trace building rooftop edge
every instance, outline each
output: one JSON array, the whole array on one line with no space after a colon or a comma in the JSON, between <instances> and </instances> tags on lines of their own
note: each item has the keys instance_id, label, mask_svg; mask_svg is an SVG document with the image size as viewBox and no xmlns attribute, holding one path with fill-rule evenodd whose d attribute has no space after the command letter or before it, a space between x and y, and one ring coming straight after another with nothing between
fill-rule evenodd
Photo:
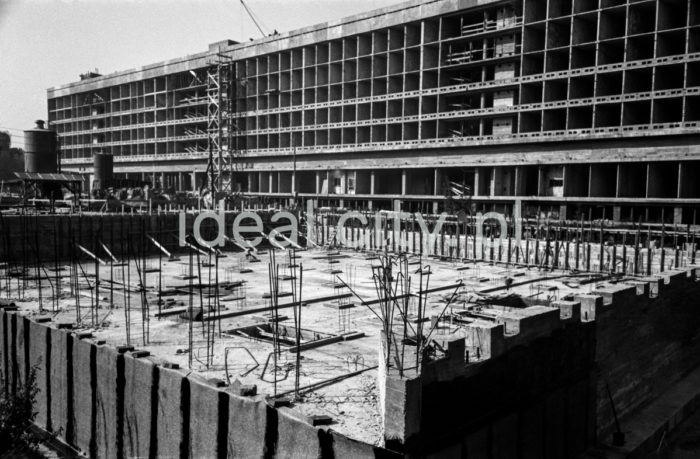
<instances>
[{"instance_id":1,"label":"building rooftop edge","mask_svg":"<svg viewBox=\"0 0 700 459\"><path fill-rule=\"evenodd\" d=\"M231 39L225 39L209 44L209 50L138 67L109 73L98 77L68 83L47 88L47 93L50 98L54 92L85 86L90 86L99 82L103 83L109 80L176 64L184 64L192 61L201 60L221 52L243 52L254 47L262 46L316 32L341 27L353 23L382 16L387 16L412 8L420 8L434 4L440 4L454 11L502 1L503 0L409 0L389 6L360 13L335 20L304 27L241 43ZM389 21L385 23L375 24L370 29L375 29L390 26ZM280 51L273 49L265 49L258 54L266 54ZM340 32L339 36L354 35L355 31ZM314 43L326 41L325 38L313 40ZM420 18L429 17L434 14L420 15ZM223 48L219 47L229 42L233 43ZM290 49L299 45L291 45Z\"/></svg>"}]
</instances>

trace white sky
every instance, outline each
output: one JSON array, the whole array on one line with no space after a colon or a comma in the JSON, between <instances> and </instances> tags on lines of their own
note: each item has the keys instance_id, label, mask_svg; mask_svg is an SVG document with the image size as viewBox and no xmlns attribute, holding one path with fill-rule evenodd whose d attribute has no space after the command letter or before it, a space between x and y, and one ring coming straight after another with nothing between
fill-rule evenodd
<instances>
[{"instance_id":1,"label":"white sky","mask_svg":"<svg viewBox=\"0 0 700 459\"><path fill-rule=\"evenodd\" d=\"M207 45L224 39L243 41L261 36L238 0L0 0L0 130L10 130L14 146L22 147L22 130L33 128L34 120L47 118L46 89L78 80L80 74L97 68L103 75L207 50ZM246 0L247 5L271 33L273 29L283 32L398 3L402 0Z\"/></svg>"}]
</instances>

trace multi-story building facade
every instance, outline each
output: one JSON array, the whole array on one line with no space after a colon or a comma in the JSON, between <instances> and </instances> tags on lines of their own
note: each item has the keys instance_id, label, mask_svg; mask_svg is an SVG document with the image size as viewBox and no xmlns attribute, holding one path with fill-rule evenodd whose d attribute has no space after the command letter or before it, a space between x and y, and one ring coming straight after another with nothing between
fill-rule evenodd
<instances>
[{"instance_id":1,"label":"multi-story building facade","mask_svg":"<svg viewBox=\"0 0 700 459\"><path fill-rule=\"evenodd\" d=\"M597 218L695 223L700 195L700 4L692 0L526 0L520 1L416 0L352 17L244 43L228 41L213 44L203 53L104 76L89 75L80 81L48 90L50 125L59 132L63 170L91 172L94 153L112 153L116 172L185 190L204 184L210 151L217 161L221 176L244 194L284 200L295 194L304 199L318 199L320 205L388 207L398 199L406 210L435 210L460 193L471 195L477 209L503 209L521 198L527 213L548 212L570 219Z\"/></svg>"}]
</instances>

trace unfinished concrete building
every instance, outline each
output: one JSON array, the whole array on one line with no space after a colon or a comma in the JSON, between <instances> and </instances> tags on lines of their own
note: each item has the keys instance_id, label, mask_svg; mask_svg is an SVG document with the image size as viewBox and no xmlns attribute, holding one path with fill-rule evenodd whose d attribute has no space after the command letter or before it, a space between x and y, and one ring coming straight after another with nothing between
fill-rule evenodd
<instances>
[{"instance_id":1,"label":"unfinished concrete building","mask_svg":"<svg viewBox=\"0 0 700 459\"><path fill-rule=\"evenodd\" d=\"M695 223L700 187L694 179L700 169L697 144L700 92L700 5L690 0L414 1L241 44L225 39L201 53L104 76L86 74L82 80L48 90L49 120L60 136L62 161L66 170L89 172L95 153L114 154L116 172L132 179L147 179L179 190L193 190L205 182L209 151L213 149L223 176L244 194L285 201L293 194L330 206L387 208L397 198L406 210L440 209L456 187L472 195L478 210L508 210L515 196L523 198L527 215L547 213L569 219L598 218Z\"/></svg>"}]
</instances>

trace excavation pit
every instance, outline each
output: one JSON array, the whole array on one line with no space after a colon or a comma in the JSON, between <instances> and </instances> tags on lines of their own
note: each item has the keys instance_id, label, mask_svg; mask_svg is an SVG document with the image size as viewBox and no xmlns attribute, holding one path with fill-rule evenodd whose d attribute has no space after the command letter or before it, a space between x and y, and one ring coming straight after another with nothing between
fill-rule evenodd
<instances>
[{"instance_id":1,"label":"excavation pit","mask_svg":"<svg viewBox=\"0 0 700 459\"><path fill-rule=\"evenodd\" d=\"M279 277L276 302L271 292L269 266L272 253L257 253L260 262L253 273L245 252L229 251L208 267L209 256L191 257L186 248L177 261L151 255L137 264L133 259L120 266L82 259L82 271L63 264L51 267L61 270L42 278L42 312L38 306L38 280L31 280L18 299L17 278L3 285L3 296L11 295L20 312L44 319L50 311L53 324L91 334L111 346L130 345L181 368L190 369L204 378L238 382L264 396L291 396L295 389L295 376L298 370L301 399L294 403L294 410L332 418L334 430L367 443L381 444L383 435L377 388L382 308L373 276L385 256L385 252L317 249L292 252L275 251ZM405 347L407 369L415 364L417 329L432 330L430 339L434 346L434 356L445 356L450 342L463 336L470 361L478 362L489 357L490 350L472 336L468 327L504 327L505 336L518 337L518 314L552 305L557 300L591 293L619 281L615 277L527 266L410 256L406 257L407 273L412 282L411 292L405 296L397 292L396 304L406 313L406 335L395 342ZM58 273L62 295L53 299L48 280L54 281ZM423 299L417 293L420 278L431 276ZM299 346L296 341L295 313L302 314ZM292 284L304 281L301 293L293 294ZM398 334L403 326L398 318L391 329ZM7 270L7 274L23 274L21 269ZM94 295L98 277L99 299ZM275 355L275 343L279 343L279 352Z\"/></svg>"}]
</instances>

